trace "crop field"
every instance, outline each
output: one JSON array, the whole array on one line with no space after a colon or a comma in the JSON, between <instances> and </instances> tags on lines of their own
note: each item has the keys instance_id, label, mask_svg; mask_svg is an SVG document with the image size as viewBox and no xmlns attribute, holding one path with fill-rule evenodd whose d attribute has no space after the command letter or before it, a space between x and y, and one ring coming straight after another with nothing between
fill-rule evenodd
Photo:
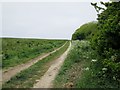
<instances>
[{"instance_id":1,"label":"crop field","mask_svg":"<svg viewBox=\"0 0 120 90\"><path fill-rule=\"evenodd\" d=\"M66 41L67 40L53 40L37 39L21 39L13 38L15 39L11 38L2 38L2 52L1 51L0 53L2 53L2 67L4 69L15 66L19 64L25 63L26 62L31 59L43 54L54 50L55 49L63 45Z\"/></svg>"}]
</instances>

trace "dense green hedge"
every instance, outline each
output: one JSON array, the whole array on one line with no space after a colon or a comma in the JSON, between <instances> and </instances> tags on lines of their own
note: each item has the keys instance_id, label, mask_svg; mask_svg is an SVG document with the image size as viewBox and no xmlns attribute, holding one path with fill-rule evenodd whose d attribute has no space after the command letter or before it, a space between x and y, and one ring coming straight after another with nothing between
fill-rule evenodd
<instances>
[{"instance_id":1,"label":"dense green hedge","mask_svg":"<svg viewBox=\"0 0 120 90\"><path fill-rule=\"evenodd\" d=\"M97 22L90 22L88 23L87 23L83 25L75 31L75 32L72 36L72 40L80 40L93 38L91 37L96 33L97 29Z\"/></svg>"},{"instance_id":2,"label":"dense green hedge","mask_svg":"<svg viewBox=\"0 0 120 90\"><path fill-rule=\"evenodd\" d=\"M98 32L92 39L92 46L97 52L100 57L100 61L102 62L103 66L103 68L106 68L106 70L103 74L103 76L109 78L109 80L115 80L119 82L120 84L120 2L105 3L101 2L101 4L102 4L107 8L102 10L104 11L103 12L99 14L98 15L98 27L99 31ZM101 7L97 6L97 4L92 4L97 10L97 11L102 9Z\"/></svg>"},{"instance_id":3,"label":"dense green hedge","mask_svg":"<svg viewBox=\"0 0 120 90\"><path fill-rule=\"evenodd\" d=\"M95 8L98 13L98 19L97 17L98 22L96 23L93 22L85 24L75 31L75 32L72 37L72 40L78 40L87 39L92 42L91 43L92 48L93 48L98 56L98 60L100 67L97 68L101 68L98 74L96 75L104 81L106 82L106 81L110 83L114 81L117 83L118 83L118 88L120 85L120 1L118 2L105 3L101 2L101 4L105 6L107 8L100 7L96 4L98 3L92 3L92 4ZM102 9L102 13L101 11Z\"/></svg>"}]
</instances>

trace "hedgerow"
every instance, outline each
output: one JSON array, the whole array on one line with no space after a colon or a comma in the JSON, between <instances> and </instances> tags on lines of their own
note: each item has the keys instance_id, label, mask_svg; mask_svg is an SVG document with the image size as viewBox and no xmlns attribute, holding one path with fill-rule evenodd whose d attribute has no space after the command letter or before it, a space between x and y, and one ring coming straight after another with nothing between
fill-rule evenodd
<instances>
[{"instance_id":1,"label":"hedgerow","mask_svg":"<svg viewBox=\"0 0 120 90\"><path fill-rule=\"evenodd\" d=\"M102 74L103 77L109 78L109 80L114 80L118 82L120 85L120 1L118 2L105 3L101 2L102 6L103 5L107 8L105 9L98 6L97 6L96 2L94 5L92 2L92 4L97 10L99 13L99 10L103 10L102 13L98 14L98 33L95 35L94 36L91 41L93 49L95 49L100 57L100 62L102 62L103 68L106 68L105 72L103 73Z\"/></svg>"},{"instance_id":2,"label":"hedgerow","mask_svg":"<svg viewBox=\"0 0 120 90\"><path fill-rule=\"evenodd\" d=\"M93 21L95 22L90 22L83 25L74 32L76 33L73 33L72 38L72 40L80 40L87 39L87 40L91 38L92 38L92 36L96 33L97 29L97 22Z\"/></svg>"}]
</instances>

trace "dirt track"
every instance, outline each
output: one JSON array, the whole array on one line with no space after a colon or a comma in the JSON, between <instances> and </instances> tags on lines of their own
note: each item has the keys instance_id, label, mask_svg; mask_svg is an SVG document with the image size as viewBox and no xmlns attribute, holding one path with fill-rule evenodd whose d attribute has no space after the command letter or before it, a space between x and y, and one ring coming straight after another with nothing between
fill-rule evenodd
<instances>
[{"instance_id":1,"label":"dirt track","mask_svg":"<svg viewBox=\"0 0 120 90\"><path fill-rule=\"evenodd\" d=\"M41 55L36 58L29 61L24 64L18 65L9 69L5 71L2 71L2 83L4 83L9 80L11 79L11 77L15 76L15 75L23 70L27 69L28 68L40 60L41 60L46 57L55 52L64 46L66 43L64 45L58 48L51 52Z\"/></svg>"},{"instance_id":2,"label":"dirt track","mask_svg":"<svg viewBox=\"0 0 120 90\"><path fill-rule=\"evenodd\" d=\"M48 70L40 79L41 80L36 80L39 81L35 84L34 84L33 88L52 88L53 84L53 81L58 73L60 69L60 68L62 65L64 61L67 56L69 49L70 51L71 44L71 42L68 48L60 57L56 59L54 63L52 64Z\"/></svg>"}]
</instances>

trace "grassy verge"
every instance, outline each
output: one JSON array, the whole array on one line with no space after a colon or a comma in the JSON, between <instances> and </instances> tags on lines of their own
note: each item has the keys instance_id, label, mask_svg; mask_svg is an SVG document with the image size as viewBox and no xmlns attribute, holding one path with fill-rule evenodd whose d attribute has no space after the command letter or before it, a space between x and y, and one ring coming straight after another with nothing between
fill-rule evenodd
<instances>
[{"instance_id":1,"label":"grassy verge","mask_svg":"<svg viewBox=\"0 0 120 90\"><path fill-rule=\"evenodd\" d=\"M65 52L69 45L69 42L68 42L63 46L65 47L63 47L59 50L52 54L40 61L33 65L27 69L23 71L15 76L9 81L4 84L3 87L4 88L28 88L33 87L33 84L37 82L35 81L41 78L40 77L44 75L44 74L48 69L53 61Z\"/></svg>"},{"instance_id":2,"label":"grassy verge","mask_svg":"<svg viewBox=\"0 0 120 90\"><path fill-rule=\"evenodd\" d=\"M89 42L85 41L80 41L82 42L77 41L73 41L72 44L72 46L70 52L67 57L61 69L54 82L54 87L58 88L63 87L61 88L70 87L76 87L78 79L81 77L82 67L86 64L89 64L87 63L86 62L87 59L87 62L89 62L88 57L89 59L89 55L91 52L89 46Z\"/></svg>"},{"instance_id":3,"label":"grassy verge","mask_svg":"<svg viewBox=\"0 0 120 90\"><path fill-rule=\"evenodd\" d=\"M72 43L72 47L69 54L68 55L59 73L54 81L54 87L57 88L115 88L119 86L120 84L116 82L112 81L111 81L107 78L100 77L103 75L99 75L102 73L100 72L105 72L101 70L101 66L102 68L100 61L97 59L99 58L96 54L95 52L91 47L89 42L87 41L73 41Z\"/></svg>"},{"instance_id":4,"label":"grassy verge","mask_svg":"<svg viewBox=\"0 0 120 90\"><path fill-rule=\"evenodd\" d=\"M61 46L65 43L66 40L53 40L37 39L26 39L10 38L2 38L2 49L0 53L2 54L2 68L5 69L9 68L10 67L16 66L16 65L24 63L31 59L36 57L44 53L46 53L52 51L57 48Z\"/></svg>"}]
</instances>

